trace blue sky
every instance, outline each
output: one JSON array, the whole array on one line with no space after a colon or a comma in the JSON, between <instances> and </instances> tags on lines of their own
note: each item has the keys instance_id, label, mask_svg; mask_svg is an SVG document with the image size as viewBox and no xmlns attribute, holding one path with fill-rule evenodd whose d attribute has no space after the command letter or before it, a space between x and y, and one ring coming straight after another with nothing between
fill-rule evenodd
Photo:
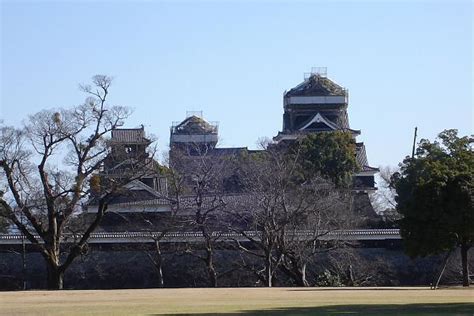
<instances>
[{"instance_id":1,"label":"blue sky","mask_svg":"<svg viewBox=\"0 0 474 316\"><path fill-rule=\"evenodd\" d=\"M73 1L53 2L1 1L1 100L0 117L8 125L19 125L24 118L42 109L79 104L85 97L78 89L78 83L87 83L93 74L107 74L115 77L110 99L110 103L131 106L135 112L126 125L132 128L144 123L147 131L157 136L161 149L165 151L169 140L169 127L172 122L184 119L187 110L202 110L206 119L220 122L221 146L255 146L258 137L274 137L282 126L282 93L303 81L303 74L315 66L328 67L328 76L350 90L349 111L351 128L363 130L357 140L366 142L369 161L373 166L398 164L410 151L414 126L418 126L420 137L433 139L444 128L458 128L463 135L473 133L473 5L471 1L398 1L394 2L286 1L208 1L180 2L162 1Z\"/></svg>"}]
</instances>

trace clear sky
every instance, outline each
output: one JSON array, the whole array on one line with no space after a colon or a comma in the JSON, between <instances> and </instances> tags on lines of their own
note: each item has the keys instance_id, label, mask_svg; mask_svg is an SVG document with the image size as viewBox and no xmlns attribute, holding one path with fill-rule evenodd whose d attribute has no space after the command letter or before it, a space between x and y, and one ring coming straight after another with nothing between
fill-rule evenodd
<instances>
[{"instance_id":1,"label":"clear sky","mask_svg":"<svg viewBox=\"0 0 474 316\"><path fill-rule=\"evenodd\" d=\"M329 77L350 90L349 116L352 128L363 130L357 141L365 141L370 165L395 165L410 153L414 127L418 126L419 136L432 139L444 128L457 128L464 135L473 133L473 3L469 1L397 1L391 2L285 1L195 1L191 2L151 1L29 1L1 1L1 91L0 117L8 125L19 125L24 118L42 109L79 104L85 97L78 89L78 83L87 83L94 74L107 74L115 77L110 99L110 103L131 106L135 112L126 125L134 128L144 123L147 131L157 136L163 151L168 145L171 122L184 119L187 110L203 110L206 119L220 122L221 146L255 146L258 137L274 137L282 126L282 93L303 81L303 74L315 66L327 67Z\"/></svg>"}]
</instances>

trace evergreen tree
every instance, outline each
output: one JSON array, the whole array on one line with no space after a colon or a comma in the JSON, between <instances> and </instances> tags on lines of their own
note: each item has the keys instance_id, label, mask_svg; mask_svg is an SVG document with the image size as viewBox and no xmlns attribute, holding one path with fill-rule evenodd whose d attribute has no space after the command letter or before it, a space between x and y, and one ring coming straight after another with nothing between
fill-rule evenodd
<instances>
[{"instance_id":1,"label":"evergreen tree","mask_svg":"<svg viewBox=\"0 0 474 316\"><path fill-rule=\"evenodd\" d=\"M394 174L393 181L397 194L397 209L403 217L400 221L401 233L405 246L407 254L413 257L435 254L453 249L457 246L461 248L463 279L463 286L469 286L468 251L474 241L474 212L473 203L474 181L474 154L472 150L472 140L468 137L458 137L457 130L444 130L438 137L436 141L423 140L419 143L415 157L405 159L401 165L400 173Z\"/></svg>"},{"instance_id":2,"label":"evergreen tree","mask_svg":"<svg viewBox=\"0 0 474 316\"><path fill-rule=\"evenodd\" d=\"M313 178L316 174L331 181L338 187L346 187L352 185L352 177L359 167L356 160L355 142L350 133L338 131L332 132L323 132L310 134L294 143L290 147L290 154L296 156L298 154L300 163L300 175L304 180Z\"/></svg>"}]
</instances>

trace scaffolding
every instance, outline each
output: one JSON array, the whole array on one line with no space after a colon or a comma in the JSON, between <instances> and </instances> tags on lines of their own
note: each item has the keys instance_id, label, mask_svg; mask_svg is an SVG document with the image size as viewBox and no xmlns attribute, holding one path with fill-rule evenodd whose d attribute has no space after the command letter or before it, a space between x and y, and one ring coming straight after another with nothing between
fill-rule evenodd
<instances>
[{"instance_id":1,"label":"scaffolding","mask_svg":"<svg viewBox=\"0 0 474 316\"><path fill-rule=\"evenodd\" d=\"M327 67L312 67L310 72L308 73L309 72L304 73L304 80L306 80L310 78L311 76L316 75L326 78L327 76Z\"/></svg>"},{"instance_id":2,"label":"scaffolding","mask_svg":"<svg viewBox=\"0 0 474 316\"><path fill-rule=\"evenodd\" d=\"M200 111L186 111L186 118L188 118L194 116L198 117L202 119L203 119L203 112L202 110Z\"/></svg>"}]
</instances>

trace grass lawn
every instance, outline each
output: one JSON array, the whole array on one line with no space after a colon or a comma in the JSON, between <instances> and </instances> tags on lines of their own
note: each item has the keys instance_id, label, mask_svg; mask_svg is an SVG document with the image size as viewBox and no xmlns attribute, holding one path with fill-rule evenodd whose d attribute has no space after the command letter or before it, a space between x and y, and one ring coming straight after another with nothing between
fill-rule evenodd
<instances>
[{"instance_id":1,"label":"grass lawn","mask_svg":"<svg viewBox=\"0 0 474 316\"><path fill-rule=\"evenodd\" d=\"M474 289L455 288L434 290L426 288L255 288L222 288L216 289L199 288L195 289L155 289L135 290L55 291L0 292L0 315L156 315L165 314L198 315L228 313L238 315L336 315L345 314L380 315L474 315Z\"/></svg>"}]
</instances>

